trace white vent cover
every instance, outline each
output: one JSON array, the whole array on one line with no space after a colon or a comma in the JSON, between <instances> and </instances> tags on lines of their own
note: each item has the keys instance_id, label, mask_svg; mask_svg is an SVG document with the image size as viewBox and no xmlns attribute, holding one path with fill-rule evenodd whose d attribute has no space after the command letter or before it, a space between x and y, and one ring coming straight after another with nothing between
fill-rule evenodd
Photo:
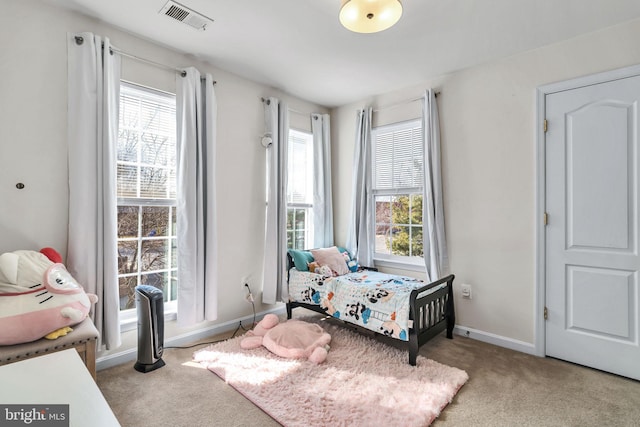
<instances>
[{"instance_id":1,"label":"white vent cover","mask_svg":"<svg viewBox=\"0 0 640 427\"><path fill-rule=\"evenodd\" d=\"M205 30L207 25L214 22L213 20L181 4L171 0L169 0L159 12L169 17L186 24L198 30Z\"/></svg>"}]
</instances>

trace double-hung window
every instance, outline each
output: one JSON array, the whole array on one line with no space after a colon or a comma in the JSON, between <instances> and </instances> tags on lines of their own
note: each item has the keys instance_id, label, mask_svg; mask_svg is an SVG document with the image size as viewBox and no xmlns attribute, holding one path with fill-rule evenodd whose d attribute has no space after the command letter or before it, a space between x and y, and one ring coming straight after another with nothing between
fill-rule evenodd
<instances>
[{"instance_id":1,"label":"double-hung window","mask_svg":"<svg viewBox=\"0 0 640 427\"><path fill-rule=\"evenodd\" d=\"M423 238L422 215L423 185L423 142L421 121L416 120L379 127L372 129L372 158L373 170L372 189L373 205L375 209L375 241L374 260L423 265Z\"/></svg>"},{"instance_id":2,"label":"double-hung window","mask_svg":"<svg viewBox=\"0 0 640 427\"><path fill-rule=\"evenodd\" d=\"M165 311L175 311L175 301L177 297L176 222L176 106L175 95L127 83L121 82L118 144L117 151L118 269L120 308L123 313L121 317L124 321L135 316L135 287L142 284L154 286L164 291Z\"/></svg>"},{"instance_id":3,"label":"double-hung window","mask_svg":"<svg viewBox=\"0 0 640 427\"><path fill-rule=\"evenodd\" d=\"M312 216L313 198L313 137L311 133L290 129L288 143L288 174L287 197L287 247L293 249L304 249L309 248L313 241L313 220Z\"/></svg>"}]
</instances>

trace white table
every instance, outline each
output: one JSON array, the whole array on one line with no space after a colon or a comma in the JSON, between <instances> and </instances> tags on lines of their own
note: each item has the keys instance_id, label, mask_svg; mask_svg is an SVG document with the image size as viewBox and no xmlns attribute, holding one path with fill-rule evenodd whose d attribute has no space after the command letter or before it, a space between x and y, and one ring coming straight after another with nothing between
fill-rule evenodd
<instances>
[{"instance_id":1,"label":"white table","mask_svg":"<svg viewBox=\"0 0 640 427\"><path fill-rule=\"evenodd\" d=\"M0 367L0 404L40 405L45 404L69 404L69 423L71 427L97 426L112 427L119 427L120 425L89 372L75 349L69 349L5 365ZM2 419L0 415L0 425Z\"/></svg>"}]
</instances>

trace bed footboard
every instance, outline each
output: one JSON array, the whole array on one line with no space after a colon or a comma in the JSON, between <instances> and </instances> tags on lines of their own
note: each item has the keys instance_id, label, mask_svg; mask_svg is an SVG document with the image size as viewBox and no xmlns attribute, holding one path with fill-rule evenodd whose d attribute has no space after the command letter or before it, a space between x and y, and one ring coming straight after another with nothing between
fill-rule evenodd
<instances>
[{"instance_id":1,"label":"bed footboard","mask_svg":"<svg viewBox=\"0 0 640 427\"><path fill-rule=\"evenodd\" d=\"M412 366L416 365L418 351L421 346L433 337L446 330L446 337L452 340L455 323L455 315L453 293L453 285L454 275L450 275L445 277L413 291L410 297L410 319L413 323L413 327L409 332L409 362ZM425 295L426 291L439 286L446 282L446 287Z\"/></svg>"}]
</instances>

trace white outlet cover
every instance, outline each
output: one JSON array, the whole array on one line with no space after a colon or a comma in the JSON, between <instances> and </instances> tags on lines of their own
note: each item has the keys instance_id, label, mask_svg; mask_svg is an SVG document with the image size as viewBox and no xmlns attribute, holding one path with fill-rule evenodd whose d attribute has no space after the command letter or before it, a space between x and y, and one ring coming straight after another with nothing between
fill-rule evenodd
<instances>
[{"instance_id":1,"label":"white outlet cover","mask_svg":"<svg viewBox=\"0 0 640 427\"><path fill-rule=\"evenodd\" d=\"M461 287L461 293L463 297L471 299L471 285L467 284L462 284Z\"/></svg>"}]
</instances>

